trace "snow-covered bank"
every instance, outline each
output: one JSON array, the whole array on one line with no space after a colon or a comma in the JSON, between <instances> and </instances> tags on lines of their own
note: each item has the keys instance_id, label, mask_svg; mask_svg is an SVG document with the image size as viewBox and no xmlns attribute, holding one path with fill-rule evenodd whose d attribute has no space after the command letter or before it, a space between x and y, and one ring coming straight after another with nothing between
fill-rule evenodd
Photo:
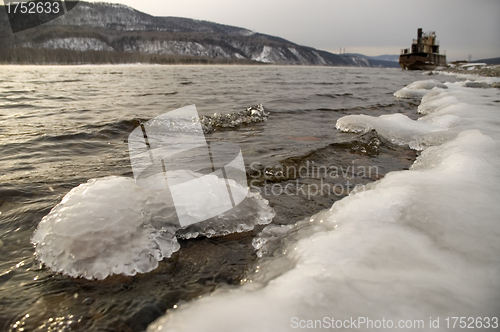
<instances>
[{"instance_id":1,"label":"snow-covered bank","mask_svg":"<svg viewBox=\"0 0 500 332\"><path fill-rule=\"evenodd\" d=\"M500 310L500 205L500 95L498 89L468 87L462 81L432 88L423 98L419 110L424 115L417 122L399 114L378 117L350 116L339 119L337 126L343 130L361 131L374 129L387 139L419 149L422 153L410 170L390 173L384 178L337 202L329 209L297 224L295 229L273 234L287 234L282 255L262 260L254 274L239 288L225 289L173 309L150 326L148 331L286 331L310 326L318 328L331 328L332 319L343 321L344 327L362 330L374 330L367 324L385 321L386 329L397 328L399 323L423 321L420 330L451 330L446 317L488 317L491 327ZM437 326L431 326L430 318L440 320ZM359 317L364 317L367 323L362 326Z\"/></svg>"},{"instance_id":2,"label":"snow-covered bank","mask_svg":"<svg viewBox=\"0 0 500 332\"><path fill-rule=\"evenodd\" d=\"M448 67L440 69L438 72L441 74L445 73L449 74L464 75L471 75L480 76L495 77L500 78L500 65L488 65L485 63L466 63L464 64L449 64Z\"/></svg>"}]
</instances>

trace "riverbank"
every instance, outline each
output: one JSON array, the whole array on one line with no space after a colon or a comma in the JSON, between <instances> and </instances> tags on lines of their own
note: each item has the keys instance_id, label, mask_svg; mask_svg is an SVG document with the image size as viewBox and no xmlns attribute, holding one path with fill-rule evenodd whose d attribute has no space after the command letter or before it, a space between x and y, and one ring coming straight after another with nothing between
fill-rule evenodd
<instances>
[{"instance_id":1,"label":"riverbank","mask_svg":"<svg viewBox=\"0 0 500 332\"><path fill-rule=\"evenodd\" d=\"M450 64L449 67L439 69L440 72L447 72L456 74L475 75L483 76L488 77L500 77L500 65L487 65L483 63L463 63L465 64L454 65Z\"/></svg>"}]
</instances>

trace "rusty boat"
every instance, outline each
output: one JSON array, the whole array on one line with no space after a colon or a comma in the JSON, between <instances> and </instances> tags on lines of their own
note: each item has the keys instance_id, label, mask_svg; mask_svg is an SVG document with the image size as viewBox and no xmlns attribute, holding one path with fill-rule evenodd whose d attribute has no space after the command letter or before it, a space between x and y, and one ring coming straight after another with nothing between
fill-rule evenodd
<instances>
[{"instance_id":1,"label":"rusty boat","mask_svg":"<svg viewBox=\"0 0 500 332\"><path fill-rule=\"evenodd\" d=\"M399 59L399 63L402 69L409 70L432 70L439 66L446 66L447 64L445 54L439 54L439 44L436 38L435 32L430 32L424 33L420 27L417 33L417 39L414 39L411 48L401 50L401 53Z\"/></svg>"}]
</instances>

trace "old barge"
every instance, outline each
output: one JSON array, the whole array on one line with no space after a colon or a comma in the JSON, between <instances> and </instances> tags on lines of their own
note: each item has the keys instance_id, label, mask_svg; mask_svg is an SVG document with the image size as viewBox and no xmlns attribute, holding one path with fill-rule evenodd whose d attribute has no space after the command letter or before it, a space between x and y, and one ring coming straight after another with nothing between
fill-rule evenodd
<instances>
[{"instance_id":1,"label":"old barge","mask_svg":"<svg viewBox=\"0 0 500 332\"><path fill-rule=\"evenodd\" d=\"M402 69L409 70L432 70L439 66L447 66L446 55L439 54L439 46L435 32L424 33L420 27L417 34L418 38L413 40L411 48L405 49L402 50L399 58L399 63Z\"/></svg>"}]
</instances>

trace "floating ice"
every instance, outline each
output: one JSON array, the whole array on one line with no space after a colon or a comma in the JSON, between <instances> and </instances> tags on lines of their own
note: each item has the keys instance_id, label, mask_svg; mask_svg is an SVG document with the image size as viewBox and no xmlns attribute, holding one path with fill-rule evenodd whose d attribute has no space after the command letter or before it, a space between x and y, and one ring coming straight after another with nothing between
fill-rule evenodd
<instances>
[{"instance_id":1,"label":"floating ice","mask_svg":"<svg viewBox=\"0 0 500 332\"><path fill-rule=\"evenodd\" d=\"M257 257L263 257L264 255L271 254L282 244L283 238L295 227L292 225L271 225L273 224L267 226L259 233L258 237L254 238L252 244L257 251Z\"/></svg>"},{"instance_id":2,"label":"floating ice","mask_svg":"<svg viewBox=\"0 0 500 332\"><path fill-rule=\"evenodd\" d=\"M60 272L75 277L103 279L112 274L133 275L150 271L157 267L158 262L180 248L174 235L175 229L175 209L163 202L167 198L159 192L151 191L138 187L133 179L121 177L108 177L100 179L93 179L73 189L41 221L32 238L32 242L36 245L36 254L39 260L56 272Z\"/></svg>"},{"instance_id":3,"label":"floating ice","mask_svg":"<svg viewBox=\"0 0 500 332\"><path fill-rule=\"evenodd\" d=\"M275 212L269 205L267 200L263 199L259 193L249 191L246 199L237 206L214 217L178 230L176 234L180 238L188 239L198 237L200 234L207 237L220 236L227 235L233 233L238 233L250 231L257 225L265 225L270 223L275 216ZM232 187L237 187L233 182Z\"/></svg>"},{"instance_id":4,"label":"floating ice","mask_svg":"<svg viewBox=\"0 0 500 332\"><path fill-rule=\"evenodd\" d=\"M394 93L394 96L400 98L420 98L426 94L430 90L434 88L446 89L447 87L446 85L436 80L425 80L421 81L417 81L401 89Z\"/></svg>"},{"instance_id":5,"label":"floating ice","mask_svg":"<svg viewBox=\"0 0 500 332\"><path fill-rule=\"evenodd\" d=\"M150 271L157 267L160 260L169 257L180 248L176 237L192 238L202 235L209 237L252 230L256 224L269 224L275 213L258 193L249 193L241 150L233 144L219 142L214 144L206 143L202 128L207 126L232 127L246 123L263 121L267 115L261 105L222 118L198 117L196 106L192 105L163 114L143 124L128 136L129 149L135 180L121 177L112 177L91 180L72 190L40 223L32 238L38 259L53 270L75 277L103 279L112 274L133 275Z\"/></svg>"},{"instance_id":6,"label":"floating ice","mask_svg":"<svg viewBox=\"0 0 500 332\"><path fill-rule=\"evenodd\" d=\"M424 135L429 133L443 130L451 125L458 118L452 117L442 118L437 121L414 121L402 114L392 114L388 115L383 115L377 118L365 115L351 115L343 117L337 121L336 128L346 132L365 133L375 129L379 135L385 138L395 144L402 145L406 145Z\"/></svg>"},{"instance_id":7,"label":"floating ice","mask_svg":"<svg viewBox=\"0 0 500 332\"><path fill-rule=\"evenodd\" d=\"M155 190L170 190L181 227L197 223L218 215L234 207L243 201L247 196L247 182L244 162L240 148L236 144L222 142L210 143L206 142L195 105L190 105L163 114L142 124L131 132L128 138L130 159L135 180L138 185L145 188ZM229 190L228 180L240 184L240 186L233 186L233 190Z\"/></svg>"},{"instance_id":8,"label":"floating ice","mask_svg":"<svg viewBox=\"0 0 500 332\"><path fill-rule=\"evenodd\" d=\"M418 121L428 125L454 120L453 124L436 133L412 124L409 119L394 117L389 120L365 117L339 119L346 126L368 127L375 123L404 142L409 139L400 126L412 129L413 137L424 149L411 170L390 173L382 179L335 203L331 208L297 224L294 231L271 225L264 230L257 246L264 247L284 234L283 255L262 259L249 282L236 289L221 289L211 295L179 306L149 326L148 331L293 331L298 329L297 322L331 322L330 318L341 321L354 319L359 330L372 330L366 320L390 323L395 330L400 322L423 321L422 330L448 330L445 319L452 317L497 317L500 310L500 204L500 111L498 106L499 94L497 89L473 89L449 83L446 93L435 95L424 103L428 114ZM440 319L439 327L430 327L429 318ZM358 317L364 317L366 322L361 326ZM441 105L437 100L447 98ZM449 97L457 98L454 104Z\"/></svg>"},{"instance_id":9,"label":"floating ice","mask_svg":"<svg viewBox=\"0 0 500 332\"><path fill-rule=\"evenodd\" d=\"M160 260L170 257L179 247L175 233L179 231L180 237L191 238L202 235L209 236L219 236L231 233L251 230L257 224L268 224L274 216L274 212L258 193L251 193L248 198L234 208L221 215L189 227L185 230L181 230L171 196L167 190L152 191L137 186L134 179L113 176L99 179L93 179L71 190L42 220L32 237L38 259L54 271L74 277L84 277L88 279L103 279L112 274L132 275L148 272L156 268ZM233 181L229 181L232 191L237 190L241 186ZM211 177L204 177L204 181L212 181ZM213 181L224 181L214 176ZM217 189L221 186L212 186Z\"/></svg>"}]
</instances>

